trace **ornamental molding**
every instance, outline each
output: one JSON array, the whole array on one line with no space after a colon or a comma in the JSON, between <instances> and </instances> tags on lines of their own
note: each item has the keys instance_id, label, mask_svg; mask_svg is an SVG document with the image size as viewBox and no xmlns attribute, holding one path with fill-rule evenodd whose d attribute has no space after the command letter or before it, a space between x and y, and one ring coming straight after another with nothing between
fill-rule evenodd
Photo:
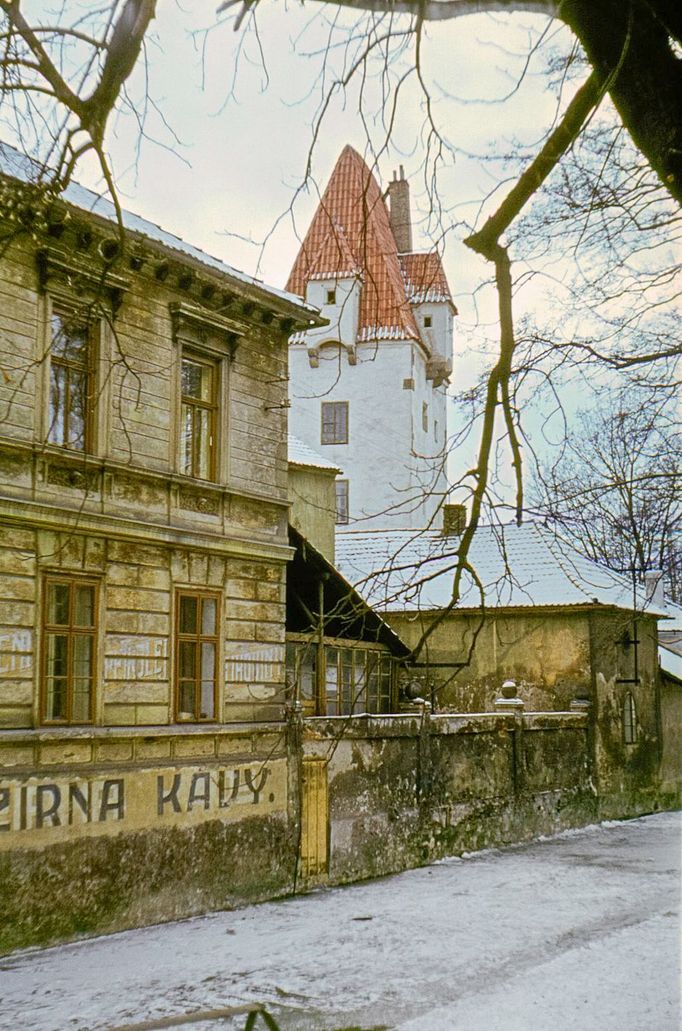
<instances>
[{"instance_id":1,"label":"ornamental molding","mask_svg":"<svg viewBox=\"0 0 682 1031\"><path fill-rule=\"evenodd\" d=\"M207 309L184 302L174 302L169 305L172 324L173 341L182 345L197 346L203 349L213 350L223 356L227 354L230 359L234 358L236 347L242 336L236 329L233 321Z\"/></svg>"},{"instance_id":2,"label":"ornamental molding","mask_svg":"<svg viewBox=\"0 0 682 1031\"><path fill-rule=\"evenodd\" d=\"M127 277L104 266L99 267L92 261L50 245L39 250L36 255L39 283L42 291L46 291L54 285L66 289L71 294L77 297L99 298L103 295L107 298L115 315L121 305L124 295L130 288L130 281Z\"/></svg>"}]
</instances>

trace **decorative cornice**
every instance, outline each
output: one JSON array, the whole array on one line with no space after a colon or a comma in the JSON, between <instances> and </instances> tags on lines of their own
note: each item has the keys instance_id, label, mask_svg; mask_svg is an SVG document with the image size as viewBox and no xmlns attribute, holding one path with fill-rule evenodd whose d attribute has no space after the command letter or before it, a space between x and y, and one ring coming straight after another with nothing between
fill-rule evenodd
<instances>
[{"instance_id":1,"label":"decorative cornice","mask_svg":"<svg viewBox=\"0 0 682 1031\"><path fill-rule=\"evenodd\" d=\"M212 311L184 302L174 302L169 305L171 315L173 338L178 343L206 347L227 354L233 359L240 336L233 321Z\"/></svg>"},{"instance_id":2,"label":"decorative cornice","mask_svg":"<svg viewBox=\"0 0 682 1031\"><path fill-rule=\"evenodd\" d=\"M46 291L53 282L66 288L77 296L87 295L95 298L103 293L107 296L114 315L118 311L124 295L130 288L130 279L103 265L99 267L91 260L85 260L81 257L50 245L37 251L36 258L40 289ZM99 249L102 254L102 246Z\"/></svg>"}]
</instances>

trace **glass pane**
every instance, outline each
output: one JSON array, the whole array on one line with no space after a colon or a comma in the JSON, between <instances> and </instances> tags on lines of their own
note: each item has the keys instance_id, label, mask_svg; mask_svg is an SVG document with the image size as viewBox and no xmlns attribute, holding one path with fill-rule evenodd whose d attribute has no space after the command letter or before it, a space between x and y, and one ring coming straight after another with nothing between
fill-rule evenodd
<instances>
[{"instance_id":1,"label":"glass pane","mask_svg":"<svg viewBox=\"0 0 682 1031\"><path fill-rule=\"evenodd\" d=\"M310 646L304 646L301 650L300 660L299 679L300 697L302 701L313 701L315 697L315 673L316 669L315 654L314 648Z\"/></svg>"},{"instance_id":2,"label":"glass pane","mask_svg":"<svg viewBox=\"0 0 682 1031\"><path fill-rule=\"evenodd\" d=\"M182 720L193 720L195 717L195 683L191 681L180 682L179 689L178 718Z\"/></svg>"},{"instance_id":3,"label":"glass pane","mask_svg":"<svg viewBox=\"0 0 682 1031\"><path fill-rule=\"evenodd\" d=\"M92 673L93 636L88 635L74 635L73 640L73 675L75 679L92 678Z\"/></svg>"},{"instance_id":4,"label":"glass pane","mask_svg":"<svg viewBox=\"0 0 682 1031\"><path fill-rule=\"evenodd\" d=\"M205 365L189 359L182 359L182 396L190 397L210 403L212 399L213 389L213 368L209 365Z\"/></svg>"},{"instance_id":5,"label":"glass pane","mask_svg":"<svg viewBox=\"0 0 682 1031\"><path fill-rule=\"evenodd\" d=\"M69 588L68 584L48 583L48 611L47 622L51 625L69 625Z\"/></svg>"},{"instance_id":6,"label":"glass pane","mask_svg":"<svg viewBox=\"0 0 682 1031\"><path fill-rule=\"evenodd\" d=\"M202 643L201 648L201 679L204 680L214 682L215 678L215 644L211 643Z\"/></svg>"},{"instance_id":7,"label":"glass pane","mask_svg":"<svg viewBox=\"0 0 682 1031\"><path fill-rule=\"evenodd\" d=\"M92 681L89 679L75 679L74 685L72 717L73 721L84 722L89 722L91 718L91 687Z\"/></svg>"},{"instance_id":8,"label":"glass pane","mask_svg":"<svg viewBox=\"0 0 682 1031\"><path fill-rule=\"evenodd\" d=\"M66 372L64 368L52 363L50 371L49 418L48 441L62 446L65 440L65 390Z\"/></svg>"},{"instance_id":9,"label":"glass pane","mask_svg":"<svg viewBox=\"0 0 682 1031\"><path fill-rule=\"evenodd\" d=\"M47 682L46 713L46 719L62 719L66 718L66 678L48 678Z\"/></svg>"},{"instance_id":10,"label":"glass pane","mask_svg":"<svg viewBox=\"0 0 682 1031\"><path fill-rule=\"evenodd\" d=\"M51 719L61 719L66 718L67 673L68 669L68 639L66 635L48 634L47 639L47 667L46 718Z\"/></svg>"},{"instance_id":11,"label":"glass pane","mask_svg":"<svg viewBox=\"0 0 682 1031\"><path fill-rule=\"evenodd\" d=\"M205 635L215 635L216 631L216 613L217 605L215 599L205 598L202 602L202 623L201 632Z\"/></svg>"},{"instance_id":12,"label":"glass pane","mask_svg":"<svg viewBox=\"0 0 682 1031\"><path fill-rule=\"evenodd\" d=\"M207 409L197 408L194 414L195 444L195 455L196 467L193 474L199 478L206 479L210 477L212 437L211 430L211 414Z\"/></svg>"},{"instance_id":13,"label":"glass pane","mask_svg":"<svg viewBox=\"0 0 682 1031\"><path fill-rule=\"evenodd\" d=\"M80 450L85 449L85 439L87 377L85 373L69 370L67 393L67 413L66 438L64 443L70 447Z\"/></svg>"},{"instance_id":14,"label":"glass pane","mask_svg":"<svg viewBox=\"0 0 682 1031\"><path fill-rule=\"evenodd\" d=\"M202 681L201 688L201 707L200 718L205 719L210 719L214 718L214 685L213 681Z\"/></svg>"},{"instance_id":15,"label":"glass pane","mask_svg":"<svg viewBox=\"0 0 682 1031\"><path fill-rule=\"evenodd\" d=\"M368 651L367 656L367 711L371 713L381 712L379 692L379 653Z\"/></svg>"},{"instance_id":16,"label":"glass pane","mask_svg":"<svg viewBox=\"0 0 682 1031\"><path fill-rule=\"evenodd\" d=\"M326 715L336 715L338 711L338 653L336 649L326 649L326 658L325 690L326 700Z\"/></svg>"},{"instance_id":17,"label":"glass pane","mask_svg":"<svg viewBox=\"0 0 682 1031\"><path fill-rule=\"evenodd\" d=\"M192 418L192 407L183 403L182 408L181 458L181 471L187 475L192 475L192 443L193 439Z\"/></svg>"},{"instance_id":18,"label":"glass pane","mask_svg":"<svg viewBox=\"0 0 682 1031\"><path fill-rule=\"evenodd\" d=\"M94 587L87 585L77 586L75 588L74 625L85 627L94 627Z\"/></svg>"},{"instance_id":19,"label":"glass pane","mask_svg":"<svg viewBox=\"0 0 682 1031\"><path fill-rule=\"evenodd\" d=\"M193 596L182 595L180 598L180 604L179 623L180 633L196 634L197 630L197 615L198 599Z\"/></svg>"},{"instance_id":20,"label":"glass pane","mask_svg":"<svg viewBox=\"0 0 682 1031\"><path fill-rule=\"evenodd\" d=\"M341 695L339 709L339 714L349 715L352 710L352 697L353 693L352 684L352 662L353 654L351 650L345 649L341 652Z\"/></svg>"},{"instance_id":21,"label":"glass pane","mask_svg":"<svg viewBox=\"0 0 682 1031\"><path fill-rule=\"evenodd\" d=\"M55 312L52 316L52 333L51 352L53 356L62 357L75 362L86 363L87 359L88 335L87 324L72 315Z\"/></svg>"},{"instance_id":22,"label":"glass pane","mask_svg":"<svg viewBox=\"0 0 682 1031\"><path fill-rule=\"evenodd\" d=\"M392 694L391 690L392 684L392 666L390 656L383 655L381 661L381 688L380 711L385 712L391 711L392 705Z\"/></svg>"},{"instance_id":23,"label":"glass pane","mask_svg":"<svg viewBox=\"0 0 682 1031\"><path fill-rule=\"evenodd\" d=\"M355 713L367 712L366 691L366 679L365 662L366 654L364 650L355 652L354 659L352 710Z\"/></svg>"},{"instance_id":24,"label":"glass pane","mask_svg":"<svg viewBox=\"0 0 682 1031\"><path fill-rule=\"evenodd\" d=\"M179 675L181 679L194 679L196 676L196 667L195 663L196 655L196 644L192 641L180 641L179 654Z\"/></svg>"}]
</instances>

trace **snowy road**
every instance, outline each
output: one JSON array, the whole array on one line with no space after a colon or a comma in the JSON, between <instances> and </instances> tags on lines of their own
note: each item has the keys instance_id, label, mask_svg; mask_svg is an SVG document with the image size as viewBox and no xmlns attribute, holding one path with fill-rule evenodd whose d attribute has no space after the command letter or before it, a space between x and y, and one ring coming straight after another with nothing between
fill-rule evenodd
<instances>
[{"instance_id":1,"label":"snowy road","mask_svg":"<svg viewBox=\"0 0 682 1031\"><path fill-rule=\"evenodd\" d=\"M0 1028L15 1031L102 1031L157 1016L256 1001L265 1003L286 1031L388 1028L415 1031L680 1031L680 815L668 813L569 833L550 840L472 855L382 880L198 919L105 937L40 952L25 952L0 961ZM191 1025L209 1031L244 1028L245 1018Z\"/></svg>"}]
</instances>

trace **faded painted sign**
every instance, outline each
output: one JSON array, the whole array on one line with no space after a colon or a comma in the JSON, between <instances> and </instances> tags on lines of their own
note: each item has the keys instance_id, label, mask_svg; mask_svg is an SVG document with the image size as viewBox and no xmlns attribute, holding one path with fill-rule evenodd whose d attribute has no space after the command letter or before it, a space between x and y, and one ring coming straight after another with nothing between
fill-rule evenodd
<instances>
[{"instance_id":1,"label":"faded painted sign","mask_svg":"<svg viewBox=\"0 0 682 1031\"><path fill-rule=\"evenodd\" d=\"M0 632L0 676L16 676L20 674L30 674L33 667L33 635L30 629L17 629L7 632Z\"/></svg>"},{"instance_id":2,"label":"faded painted sign","mask_svg":"<svg viewBox=\"0 0 682 1031\"><path fill-rule=\"evenodd\" d=\"M287 801L287 775L285 758L232 766L216 765L197 767L147 769L87 777L0 778L0 851L23 846L40 845L84 835L95 835L176 825L187 825L208 820L237 820L245 816L285 810Z\"/></svg>"},{"instance_id":3,"label":"faded painted sign","mask_svg":"<svg viewBox=\"0 0 682 1031\"><path fill-rule=\"evenodd\" d=\"M105 679L113 681L118 680L135 682L148 680L155 681L168 680L167 661L167 639L159 637L108 635L106 642L107 655L105 659Z\"/></svg>"},{"instance_id":4,"label":"faded painted sign","mask_svg":"<svg viewBox=\"0 0 682 1031\"><path fill-rule=\"evenodd\" d=\"M247 646L241 649L237 653L227 657L225 661L225 677L227 683L270 683L280 681L283 677L284 671L283 667L284 657L282 646L273 645L258 647Z\"/></svg>"}]
</instances>

